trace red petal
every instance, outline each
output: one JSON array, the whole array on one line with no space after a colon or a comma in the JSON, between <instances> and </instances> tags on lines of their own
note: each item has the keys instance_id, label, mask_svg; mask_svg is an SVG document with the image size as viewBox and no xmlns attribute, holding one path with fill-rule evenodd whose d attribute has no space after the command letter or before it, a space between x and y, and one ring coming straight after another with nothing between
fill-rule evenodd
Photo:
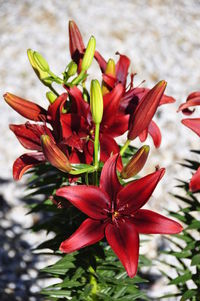
<instances>
[{"instance_id":1,"label":"red petal","mask_svg":"<svg viewBox=\"0 0 200 301\"><path fill-rule=\"evenodd\" d=\"M95 55L94 56L99 65L102 72L103 73L105 73L106 68L107 64L106 60L104 59L98 51L95 51Z\"/></svg>"},{"instance_id":2,"label":"red petal","mask_svg":"<svg viewBox=\"0 0 200 301\"><path fill-rule=\"evenodd\" d=\"M116 171L116 166L117 162L118 154L115 154L115 155L109 158L105 163L102 170L100 180L100 188L105 191L107 192L107 193L113 201L115 200L117 193L121 190L122 186L119 182Z\"/></svg>"},{"instance_id":3,"label":"red petal","mask_svg":"<svg viewBox=\"0 0 200 301\"><path fill-rule=\"evenodd\" d=\"M109 127L113 122L116 118L116 114L117 114L119 110L119 106L120 100L124 92L124 87L120 84L119 84L115 86L115 87L112 91L104 95L103 99L104 107L103 112L102 127Z\"/></svg>"},{"instance_id":4,"label":"red petal","mask_svg":"<svg viewBox=\"0 0 200 301\"><path fill-rule=\"evenodd\" d=\"M185 119L181 120L182 124L183 124L187 127L193 131L199 136L200 136L200 118L195 118L191 119Z\"/></svg>"},{"instance_id":5,"label":"red petal","mask_svg":"<svg viewBox=\"0 0 200 301\"><path fill-rule=\"evenodd\" d=\"M161 99L159 105L162 105L176 102L176 101L173 97L169 96L168 96L164 94Z\"/></svg>"},{"instance_id":6,"label":"red petal","mask_svg":"<svg viewBox=\"0 0 200 301\"><path fill-rule=\"evenodd\" d=\"M61 112L62 114L62 109L65 102L66 100L67 102L68 94L66 93L62 93L53 103L49 105L48 112L48 114L53 122L55 123L55 122L59 123L59 119Z\"/></svg>"},{"instance_id":7,"label":"red petal","mask_svg":"<svg viewBox=\"0 0 200 301\"><path fill-rule=\"evenodd\" d=\"M115 154L120 152L119 146L118 145L114 139L110 136L106 134L102 134L100 137L100 160L103 162L105 162L110 158L111 154ZM121 157L120 156L117 162L117 168L120 172L122 168L123 167L121 159Z\"/></svg>"},{"instance_id":8,"label":"red petal","mask_svg":"<svg viewBox=\"0 0 200 301\"><path fill-rule=\"evenodd\" d=\"M30 153L24 154L18 158L16 160L13 165L13 176L14 180L20 180L24 173L29 169L37 165L45 162L46 160L43 154L38 152L36 153Z\"/></svg>"},{"instance_id":9,"label":"red petal","mask_svg":"<svg viewBox=\"0 0 200 301\"><path fill-rule=\"evenodd\" d=\"M11 131L15 134L21 144L26 148L32 150L36 150L41 151L42 149L41 147L40 136L39 136L31 130L26 127L27 126L23 124L19 125L10 124L9 127Z\"/></svg>"},{"instance_id":10,"label":"red petal","mask_svg":"<svg viewBox=\"0 0 200 301\"><path fill-rule=\"evenodd\" d=\"M116 78L113 76L108 74L104 74L102 75L104 83L110 88L112 88L110 89L114 88L116 82Z\"/></svg>"},{"instance_id":11,"label":"red petal","mask_svg":"<svg viewBox=\"0 0 200 301\"><path fill-rule=\"evenodd\" d=\"M200 190L200 166L192 177L189 184L190 191L195 192Z\"/></svg>"},{"instance_id":12,"label":"red petal","mask_svg":"<svg viewBox=\"0 0 200 301\"><path fill-rule=\"evenodd\" d=\"M134 181L126 186L118 193L117 198L117 210L124 213L125 214L131 214L133 213L143 206L149 199L161 178L163 177L165 170L164 168L161 169L144 177Z\"/></svg>"},{"instance_id":13,"label":"red petal","mask_svg":"<svg viewBox=\"0 0 200 301\"><path fill-rule=\"evenodd\" d=\"M67 101L68 95L67 93L63 93L49 106L48 111L49 118L51 122L51 124L53 128L54 138L55 136L57 141L58 140L62 137L60 137L61 133L60 120L60 116L62 112L63 107L66 101Z\"/></svg>"},{"instance_id":14,"label":"red petal","mask_svg":"<svg viewBox=\"0 0 200 301\"><path fill-rule=\"evenodd\" d=\"M111 247L125 268L128 274L131 278L135 276L137 272L138 261L139 251L139 237L134 225L130 222L127 220L123 221L121 221L117 222L117 225L112 224L108 224L106 227L105 232L106 238Z\"/></svg>"},{"instance_id":15,"label":"red petal","mask_svg":"<svg viewBox=\"0 0 200 301\"><path fill-rule=\"evenodd\" d=\"M193 106L199 106L200 104L200 92L194 92L190 94L187 98L186 102L180 105L177 111L177 112L181 111L186 115L190 115L195 111L193 110L188 109Z\"/></svg>"},{"instance_id":16,"label":"red petal","mask_svg":"<svg viewBox=\"0 0 200 301\"><path fill-rule=\"evenodd\" d=\"M138 232L138 233L149 234L175 234L181 232L183 229L181 225L175 221L157 213L149 210L140 209L134 216L133 220L135 225Z\"/></svg>"},{"instance_id":17,"label":"red petal","mask_svg":"<svg viewBox=\"0 0 200 301\"><path fill-rule=\"evenodd\" d=\"M142 98L133 115L132 114L132 118L128 135L128 139L132 140L136 138L142 131L148 127L156 111L162 96L166 87L166 83L165 81L161 81L155 86Z\"/></svg>"},{"instance_id":18,"label":"red petal","mask_svg":"<svg viewBox=\"0 0 200 301\"><path fill-rule=\"evenodd\" d=\"M66 198L69 201L76 207L84 213L90 217L96 219L101 219L106 218L107 211L110 207L110 203L109 196L103 191L99 188L95 186L77 185L79 186L69 186L61 188L57 190L56 195Z\"/></svg>"},{"instance_id":19,"label":"red petal","mask_svg":"<svg viewBox=\"0 0 200 301\"><path fill-rule=\"evenodd\" d=\"M21 115L26 118L31 120L38 121L42 121L46 120L47 113L45 109L44 109L40 106L32 102L19 97L15 95L10 93L6 93L4 96L5 101L16 111Z\"/></svg>"},{"instance_id":20,"label":"red petal","mask_svg":"<svg viewBox=\"0 0 200 301\"><path fill-rule=\"evenodd\" d=\"M118 82L120 82L125 88L126 84L126 80L128 75L128 70L130 65L130 61L128 57L124 55L122 55L118 53L116 53L120 55L120 57L116 65L116 75Z\"/></svg>"},{"instance_id":21,"label":"red petal","mask_svg":"<svg viewBox=\"0 0 200 301\"><path fill-rule=\"evenodd\" d=\"M75 233L71 235L68 239L62 242L60 246L60 251L64 252L65 253L70 253L75 251L86 246L94 244L99 241L104 237L104 232L105 224L101 223L100 221L96 221L89 218L87 218L76 231Z\"/></svg>"},{"instance_id":22,"label":"red petal","mask_svg":"<svg viewBox=\"0 0 200 301\"><path fill-rule=\"evenodd\" d=\"M147 139L148 133L148 129L146 129L142 131L139 136L140 141L143 142Z\"/></svg>"},{"instance_id":23,"label":"red petal","mask_svg":"<svg viewBox=\"0 0 200 301\"><path fill-rule=\"evenodd\" d=\"M79 134L81 132L85 132L85 138L87 135L87 124L84 117L81 116L76 114L62 114L60 118L60 121L62 129L62 138L66 139L70 137L74 132L77 134Z\"/></svg>"},{"instance_id":24,"label":"red petal","mask_svg":"<svg viewBox=\"0 0 200 301\"><path fill-rule=\"evenodd\" d=\"M71 88L66 87L67 90L71 98L72 103L71 108L71 112L74 113L75 113L86 118L87 119L90 111L90 107L88 103L83 99L82 92L75 86ZM91 120L91 115L90 118Z\"/></svg>"},{"instance_id":25,"label":"red petal","mask_svg":"<svg viewBox=\"0 0 200 301\"><path fill-rule=\"evenodd\" d=\"M83 41L82 36L78 28L78 27L74 21L69 21L69 46L72 60L76 62L79 66L80 59L83 55L85 47Z\"/></svg>"},{"instance_id":26,"label":"red petal","mask_svg":"<svg viewBox=\"0 0 200 301\"><path fill-rule=\"evenodd\" d=\"M129 115L126 115L118 114L113 121L112 124L110 124L107 128L107 125L101 125L101 132L106 134L109 135L114 138L123 135L128 129L129 119Z\"/></svg>"},{"instance_id":27,"label":"red petal","mask_svg":"<svg viewBox=\"0 0 200 301\"><path fill-rule=\"evenodd\" d=\"M28 149L42 151L40 139L41 135L46 134L47 134L53 138L50 129L43 125L30 124L32 123L26 122L26 124L18 125L16 125L10 124L9 127L14 133L18 139L21 144L26 148Z\"/></svg>"},{"instance_id":28,"label":"red petal","mask_svg":"<svg viewBox=\"0 0 200 301\"><path fill-rule=\"evenodd\" d=\"M155 146L157 148L161 147L160 146L162 137L161 134L160 130L156 123L152 120L149 125L148 130L148 131L152 138Z\"/></svg>"}]
</instances>

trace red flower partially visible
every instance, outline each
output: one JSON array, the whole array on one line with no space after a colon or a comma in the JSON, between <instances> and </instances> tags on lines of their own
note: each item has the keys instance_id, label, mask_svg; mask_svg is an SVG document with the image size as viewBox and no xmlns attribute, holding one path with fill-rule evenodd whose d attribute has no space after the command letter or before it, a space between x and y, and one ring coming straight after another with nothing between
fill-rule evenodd
<instances>
[{"instance_id":1,"label":"red flower partially visible","mask_svg":"<svg viewBox=\"0 0 200 301\"><path fill-rule=\"evenodd\" d=\"M196 109L191 110L190 107L199 106L200 104L200 92L198 91L196 92L194 92L190 93L186 100L186 102L180 105L177 111L178 112L182 111L181 112L186 115L191 115L194 111ZM194 132L199 136L200 136L200 118L188 118L180 120L182 123Z\"/></svg>"},{"instance_id":2,"label":"red flower partially visible","mask_svg":"<svg viewBox=\"0 0 200 301\"><path fill-rule=\"evenodd\" d=\"M200 166L196 171L192 177L190 181L189 186L190 191L195 192L199 191L200 189Z\"/></svg>"},{"instance_id":3,"label":"red flower partially visible","mask_svg":"<svg viewBox=\"0 0 200 301\"><path fill-rule=\"evenodd\" d=\"M63 187L57 190L56 195L65 198L85 214L89 216L69 238L61 243L60 249L62 252L69 253L98 242L105 236L109 244L124 266L129 276L134 277L137 271L139 248L139 233L152 234L173 234L178 233L182 230L182 226L178 223L157 213L140 208L147 202L163 175L165 170L161 169L138 180L136 180L124 187L119 182L116 172L117 154L112 157L108 159L103 168L100 179L100 187L83 185L67 187Z\"/></svg>"}]
</instances>

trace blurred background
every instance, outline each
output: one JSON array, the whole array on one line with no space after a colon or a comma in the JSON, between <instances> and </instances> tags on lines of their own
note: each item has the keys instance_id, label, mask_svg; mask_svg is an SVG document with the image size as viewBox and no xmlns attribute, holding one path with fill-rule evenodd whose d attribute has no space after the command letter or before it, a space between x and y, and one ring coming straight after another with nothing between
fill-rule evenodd
<instances>
[{"instance_id":1,"label":"blurred background","mask_svg":"<svg viewBox=\"0 0 200 301\"><path fill-rule=\"evenodd\" d=\"M115 56L116 51L128 55L132 62L130 71L138 73L135 79L135 87L145 80L144 87L151 87L159 81L163 79L168 82L166 93L177 99L176 103L161 107L155 119L161 130L163 138L160 149L155 149L150 138L147 142L151 147L151 154L145 169L141 174L152 171L157 164L167 168L167 173L157 189L150 203L150 208L164 212L164 208L176 208L174 200L168 193L175 191L176 178L187 180L192 176L178 165L185 158L195 158L195 154L190 155L189 149L197 149L199 145L199 138L180 123L183 116L176 113L179 104L185 102L187 95L191 92L200 90L200 0L194 0L129 0L124 1L116 0L103 0L99 1L91 0L59 0L55 1L23 0L19 1L9 0L0 0L0 90L2 95L7 91L41 104L46 108L48 104L45 95L47 90L36 77L29 63L26 52L28 48L39 51L47 60L52 70L57 74L61 74L70 59L68 45L68 21L73 18L79 27L86 43L91 35L95 36L97 43L97 49L108 59ZM46 237L44 233L40 235L32 234L28 229L37 217L25 215L27 211L21 199L24 192L24 180L14 184L12 177L12 165L14 160L25 151L8 128L8 123L21 123L25 120L10 108L1 97L0 108L0 171L0 242L1 246L0 255L0 300L38 300L37 293L40 287L48 284L37 279L38 269L48 264L48 258L33 255L31 250ZM142 251L149 253L151 257L156 257L157 237ZM100 72L96 76L97 66L95 62L90 72L100 79ZM152 290L152 296L158 287L154 286Z\"/></svg>"}]
</instances>

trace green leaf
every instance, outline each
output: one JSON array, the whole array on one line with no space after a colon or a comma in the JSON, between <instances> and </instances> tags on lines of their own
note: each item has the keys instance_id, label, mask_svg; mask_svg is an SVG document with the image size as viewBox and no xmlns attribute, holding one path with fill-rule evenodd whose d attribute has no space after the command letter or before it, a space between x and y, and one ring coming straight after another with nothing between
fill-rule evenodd
<instances>
[{"instance_id":1,"label":"green leaf","mask_svg":"<svg viewBox=\"0 0 200 301\"><path fill-rule=\"evenodd\" d=\"M197 296L197 291L192 289L187 291L183 294L183 295L180 301L191 300L192 297Z\"/></svg>"},{"instance_id":2,"label":"green leaf","mask_svg":"<svg viewBox=\"0 0 200 301\"><path fill-rule=\"evenodd\" d=\"M197 254L193 256L192 259L191 265L193 266L196 265L200 265L200 254Z\"/></svg>"},{"instance_id":3,"label":"green leaf","mask_svg":"<svg viewBox=\"0 0 200 301\"><path fill-rule=\"evenodd\" d=\"M192 276L191 272L188 272L188 271L183 275L181 275L177 277L170 281L170 284L174 284L176 285L180 283L184 283L192 278Z\"/></svg>"}]
</instances>

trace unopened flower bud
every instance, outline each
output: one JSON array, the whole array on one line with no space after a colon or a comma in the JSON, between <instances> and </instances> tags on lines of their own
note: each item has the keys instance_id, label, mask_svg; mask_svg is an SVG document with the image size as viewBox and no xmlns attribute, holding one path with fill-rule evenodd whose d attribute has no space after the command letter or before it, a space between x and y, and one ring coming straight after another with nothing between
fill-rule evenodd
<instances>
[{"instance_id":1,"label":"unopened flower bud","mask_svg":"<svg viewBox=\"0 0 200 301\"><path fill-rule=\"evenodd\" d=\"M105 74L103 74L102 89L102 94L104 95L110 92L111 89L108 84L108 81L112 81L112 83L115 82L116 71L115 70L115 63L113 59L109 59L106 67Z\"/></svg>"},{"instance_id":2,"label":"unopened flower bud","mask_svg":"<svg viewBox=\"0 0 200 301\"><path fill-rule=\"evenodd\" d=\"M116 74L115 69L115 63L113 59L109 59L106 67L105 74L111 75L115 77Z\"/></svg>"},{"instance_id":3,"label":"unopened flower bud","mask_svg":"<svg viewBox=\"0 0 200 301\"><path fill-rule=\"evenodd\" d=\"M47 62L41 54L35 51L33 53L33 57L35 61L35 62L39 68L43 71L48 73L49 71L49 66Z\"/></svg>"},{"instance_id":4,"label":"unopened flower bud","mask_svg":"<svg viewBox=\"0 0 200 301\"><path fill-rule=\"evenodd\" d=\"M28 58L31 65L39 79L47 86L51 85L53 80L49 79L49 68L48 64L44 58L38 53L34 52L33 50L29 49L27 51ZM34 54L36 53L36 55Z\"/></svg>"},{"instance_id":5,"label":"unopened flower bud","mask_svg":"<svg viewBox=\"0 0 200 301\"><path fill-rule=\"evenodd\" d=\"M46 96L48 100L50 103L50 104L54 103L54 102L57 98L57 96L51 91L50 91L46 93Z\"/></svg>"},{"instance_id":6,"label":"unopened flower bud","mask_svg":"<svg viewBox=\"0 0 200 301\"><path fill-rule=\"evenodd\" d=\"M64 172L70 172L71 168L70 162L69 161L67 157L58 147L51 138L47 135L42 135L41 138L41 143L43 151L44 154L47 160L55 167L60 170Z\"/></svg>"},{"instance_id":7,"label":"unopened flower bud","mask_svg":"<svg viewBox=\"0 0 200 301\"><path fill-rule=\"evenodd\" d=\"M88 70L91 65L92 61L94 57L96 42L95 38L92 35L87 45L87 47L84 54L81 66L81 69L85 71Z\"/></svg>"},{"instance_id":8,"label":"unopened flower bud","mask_svg":"<svg viewBox=\"0 0 200 301\"><path fill-rule=\"evenodd\" d=\"M102 119L103 113L103 98L101 88L99 83L98 80L93 80L91 81L90 94L90 105L92 116L92 118L95 124L100 124Z\"/></svg>"},{"instance_id":9,"label":"unopened flower bud","mask_svg":"<svg viewBox=\"0 0 200 301\"><path fill-rule=\"evenodd\" d=\"M124 179L127 179L136 175L137 174L138 174L145 164L150 150L149 146L145 145L144 145L135 153L131 159L123 169L121 173L121 177Z\"/></svg>"},{"instance_id":10,"label":"unopened flower bud","mask_svg":"<svg viewBox=\"0 0 200 301\"><path fill-rule=\"evenodd\" d=\"M66 73L68 77L70 77L76 74L78 66L77 65L75 62L71 61L68 65L66 69Z\"/></svg>"}]
</instances>

